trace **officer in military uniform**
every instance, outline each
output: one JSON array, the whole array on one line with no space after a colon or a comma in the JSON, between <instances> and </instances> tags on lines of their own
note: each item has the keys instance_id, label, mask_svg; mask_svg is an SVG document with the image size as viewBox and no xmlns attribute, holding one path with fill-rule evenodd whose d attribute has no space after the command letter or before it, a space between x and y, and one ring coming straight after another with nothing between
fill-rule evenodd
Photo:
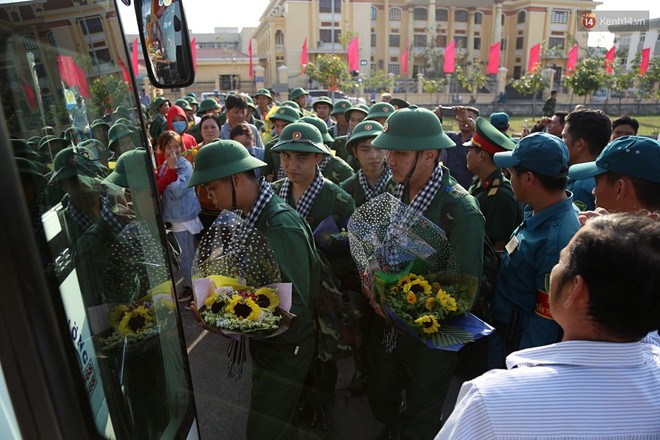
<instances>
[{"instance_id":1,"label":"officer in military uniform","mask_svg":"<svg viewBox=\"0 0 660 440\"><path fill-rule=\"evenodd\" d=\"M484 220L476 200L463 189L450 174L448 169L439 163L439 150L453 147L454 143L443 131L439 120L433 112L413 105L396 112L388 119L382 133L371 142L374 147L389 150L387 163L397 184L394 193L402 202L440 227L445 231L466 288L477 292L483 264ZM399 430L402 439L411 440L432 439L441 427L443 402L455 367L457 357L455 352L431 349L405 332L397 331L396 346L390 354L381 343L386 325L385 319L376 319L367 341L367 354L369 365L368 395L371 408L377 420L387 425L382 438L395 438ZM371 286L364 286L377 314L384 317L379 305L374 301ZM406 410L402 413L401 392L406 389Z\"/></svg>"},{"instance_id":2,"label":"officer in military uniform","mask_svg":"<svg viewBox=\"0 0 660 440\"><path fill-rule=\"evenodd\" d=\"M249 348L252 360L252 392L247 423L247 438L251 440L274 439L286 440L298 438L297 405L302 394L303 384L315 355L315 331L313 300L320 290L320 262L308 224L275 193L264 179L256 180L253 170L262 167L265 163L249 155L248 151L238 142L227 140L212 142L200 150L195 159L195 169L188 186L204 185L218 209L238 209L247 214L245 221L265 235L279 266L282 282L290 282L293 286L291 311L297 317L288 330L278 336L265 339L251 339Z\"/></svg>"},{"instance_id":3,"label":"officer in military uniform","mask_svg":"<svg viewBox=\"0 0 660 440\"><path fill-rule=\"evenodd\" d=\"M280 165L279 155L273 154L272 147L277 144L280 133L286 126L299 120L300 114L298 110L293 107L284 106L280 106L275 113L270 116L270 120L273 124L275 135L265 146L265 152L264 159L267 165L265 174L271 182L277 180L284 178L285 174Z\"/></svg>"},{"instance_id":4,"label":"officer in military uniform","mask_svg":"<svg viewBox=\"0 0 660 440\"><path fill-rule=\"evenodd\" d=\"M318 165L324 177L338 185L342 182L354 175L353 170L349 164L339 157L332 154L329 145L332 145L333 140L328 131L327 126L324 121L317 117L311 116L305 116L299 121L314 125L321 133L323 141L327 151L326 156Z\"/></svg>"},{"instance_id":5,"label":"officer in military uniform","mask_svg":"<svg viewBox=\"0 0 660 440\"><path fill-rule=\"evenodd\" d=\"M116 123L109 129L109 144L108 148L113 152L116 159L126 152L136 147L133 142L133 131L127 126L121 123Z\"/></svg>"},{"instance_id":6,"label":"officer in military uniform","mask_svg":"<svg viewBox=\"0 0 660 440\"><path fill-rule=\"evenodd\" d=\"M559 254L580 227L577 212L570 192L565 191L567 181L569 152L564 142L557 137L546 133L533 133L520 141L513 151L497 153L493 156L494 164L500 168L507 167L511 170L511 185L518 200L527 204L522 222L516 229L507 245L500 266L492 300L492 317L496 330L490 335L489 364L490 368L504 368L506 356L513 351L558 342L561 338L561 329L551 316L549 309L549 279L550 271L559 259Z\"/></svg>"}]
</instances>

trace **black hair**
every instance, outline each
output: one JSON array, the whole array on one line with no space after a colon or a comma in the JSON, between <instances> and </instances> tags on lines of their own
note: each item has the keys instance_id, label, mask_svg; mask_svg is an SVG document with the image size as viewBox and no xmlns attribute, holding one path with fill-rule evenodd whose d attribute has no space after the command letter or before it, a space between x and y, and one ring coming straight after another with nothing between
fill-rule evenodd
<instances>
[{"instance_id":1,"label":"black hair","mask_svg":"<svg viewBox=\"0 0 660 440\"><path fill-rule=\"evenodd\" d=\"M554 116L557 116L559 119L561 125L562 123L562 126L565 122L565 119L568 114L568 112L563 111L559 111L554 113Z\"/></svg>"},{"instance_id":2,"label":"black hair","mask_svg":"<svg viewBox=\"0 0 660 440\"><path fill-rule=\"evenodd\" d=\"M565 190L568 180L567 174L568 170L568 166L565 166L560 170L561 176L548 176L540 174L521 165L517 165L512 167L517 176L529 172L533 173L536 178L544 189L549 192L556 192Z\"/></svg>"},{"instance_id":3,"label":"black hair","mask_svg":"<svg viewBox=\"0 0 660 440\"><path fill-rule=\"evenodd\" d=\"M613 121L612 126L612 130L621 125L630 125L633 129L636 136L639 128L639 122L634 118L628 115L623 115Z\"/></svg>"},{"instance_id":4,"label":"black hair","mask_svg":"<svg viewBox=\"0 0 660 440\"><path fill-rule=\"evenodd\" d=\"M603 111L596 109L581 108L570 113L565 117L565 123L568 123L568 132L574 140L583 139L588 145L589 153L597 157L603 149L609 142L612 130L612 125L609 117Z\"/></svg>"},{"instance_id":5,"label":"black hair","mask_svg":"<svg viewBox=\"0 0 660 440\"><path fill-rule=\"evenodd\" d=\"M637 198L642 204L645 209L660 212L660 183L658 183L629 176L614 172L607 172L606 177L609 183L612 184L618 180L624 178L628 178L631 182Z\"/></svg>"},{"instance_id":6,"label":"black hair","mask_svg":"<svg viewBox=\"0 0 660 440\"><path fill-rule=\"evenodd\" d=\"M223 126L222 125L218 116L212 113L207 113L202 116L199 123L200 129L203 122L209 119L213 119L217 124L219 128Z\"/></svg>"},{"instance_id":7,"label":"black hair","mask_svg":"<svg viewBox=\"0 0 660 440\"><path fill-rule=\"evenodd\" d=\"M228 111L234 108L247 109L248 107L247 100L246 102L245 98L239 95L228 95L225 99L225 107L227 111Z\"/></svg>"}]
</instances>

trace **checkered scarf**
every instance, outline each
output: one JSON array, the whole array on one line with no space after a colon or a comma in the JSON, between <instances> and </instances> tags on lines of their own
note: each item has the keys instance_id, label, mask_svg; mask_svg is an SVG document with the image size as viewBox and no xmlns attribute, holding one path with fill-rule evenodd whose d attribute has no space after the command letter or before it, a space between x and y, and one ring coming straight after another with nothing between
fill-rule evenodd
<instances>
[{"instance_id":1,"label":"checkered scarf","mask_svg":"<svg viewBox=\"0 0 660 440\"><path fill-rule=\"evenodd\" d=\"M101 194L102 202L102 207L100 215L107 223L114 232L118 234L122 231L125 225L119 220L112 210L113 206L110 202L108 196ZM93 225L94 221L88 216L80 211L69 201L66 210L69 215L78 223L82 230L87 230Z\"/></svg>"},{"instance_id":2,"label":"checkered scarf","mask_svg":"<svg viewBox=\"0 0 660 440\"><path fill-rule=\"evenodd\" d=\"M286 177L286 174L281 165L280 165L277 171L276 181L282 179Z\"/></svg>"},{"instance_id":3,"label":"checkered scarf","mask_svg":"<svg viewBox=\"0 0 660 440\"><path fill-rule=\"evenodd\" d=\"M443 172L441 167L437 166L433 172L429 180L419 192L415 198L410 204L410 209L422 215L427 211L433 199L442 185ZM394 196L401 201L405 187L405 186L399 183L394 190Z\"/></svg>"},{"instance_id":4,"label":"checkered scarf","mask_svg":"<svg viewBox=\"0 0 660 440\"><path fill-rule=\"evenodd\" d=\"M383 193L386 184L391 175L390 167L384 166L384 169L380 176L375 188L372 188L369 184L363 169L358 169L358 180L364 191L366 196L366 199L369 200Z\"/></svg>"},{"instance_id":5,"label":"checkered scarf","mask_svg":"<svg viewBox=\"0 0 660 440\"><path fill-rule=\"evenodd\" d=\"M304 192L296 205L296 210L303 218L307 217L316 198L320 192L324 184L324 179L320 171L318 166L317 166L315 178L309 187ZM288 179L286 179L279 191L279 195L283 200L288 201L289 192L291 183Z\"/></svg>"},{"instance_id":6,"label":"checkered scarf","mask_svg":"<svg viewBox=\"0 0 660 440\"><path fill-rule=\"evenodd\" d=\"M271 186L264 176L259 179L259 195L255 203L249 212L245 220L246 227L254 228L263 210L273 197L274 193Z\"/></svg>"},{"instance_id":7,"label":"checkered scarf","mask_svg":"<svg viewBox=\"0 0 660 440\"><path fill-rule=\"evenodd\" d=\"M328 154L318 166L319 170L322 172L324 171L327 166L331 161L332 157L329 155Z\"/></svg>"},{"instance_id":8,"label":"checkered scarf","mask_svg":"<svg viewBox=\"0 0 660 440\"><path fill-rule=\"evenodd\" d=\"M341 136L348 134L348 126L345 133L341 133L339 127L340 126L336 124L334 125L333 125L331 129L331 136L335 139Z\"/></svg>"}]
</instances>

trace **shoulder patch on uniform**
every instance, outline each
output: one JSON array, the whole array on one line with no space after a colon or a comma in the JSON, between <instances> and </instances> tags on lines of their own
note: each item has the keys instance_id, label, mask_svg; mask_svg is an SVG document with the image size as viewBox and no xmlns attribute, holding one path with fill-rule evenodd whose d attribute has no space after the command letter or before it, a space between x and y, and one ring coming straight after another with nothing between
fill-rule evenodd
<instances>
[{"instance_id":1,"label":"shoulder patch on uniform","mask_svg":"<svg viewBox=\"0 0 660 440\"><path fill-rule=\"evenodd\" d=\"M574 200L573 203L579 210L580 211L586 211L587 209L587 204L580 200Z\"/></svg>"},{"instance_id":2,"label":"shoulder patch on uniform","mask_svg":"<svg viewBox=\"0 0 660 440\"><path fill-rule=\"evenodd\" d=\"M344 192L337 192L335 198L336 196L336 199L343 203L349 203L350 201L350 196L348 195Z\"/></svg>"},{"instance_id":3,"label":"shoulder patch on uniform","mask_svg":"<svg viewBox=\"0 0 660 440\"><path fill-rule=\"evenodd\" d=\"M499 186L493 186L491 188L487 194L488 198L489 197L496 195L499 189Z\"/></svg>"}]
</instances>

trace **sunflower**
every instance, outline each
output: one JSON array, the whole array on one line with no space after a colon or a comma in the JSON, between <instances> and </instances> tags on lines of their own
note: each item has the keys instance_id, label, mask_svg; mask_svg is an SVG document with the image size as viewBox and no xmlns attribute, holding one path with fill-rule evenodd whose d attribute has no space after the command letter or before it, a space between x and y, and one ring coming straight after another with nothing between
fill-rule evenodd
<instances>
[{"instance_id":1,"label":"sunflower","mask_svg":"<svg viewBox=\"0 0 660 440\"><path fill-rule=\"evenodd\" d=\"M436 299L433 297L428 297L425 302L423 306L427 309L425 310L431 311L435 309L436 305Z\"/></svg>"},{"instance_id":2,"label":"sunflower","mask_svg":"<svg viewBox=\"0 0 660 440\"><path fill-rule=\"evenodd\" d=\"M409 304L413 305L417 303L417 298L414 292L410 291L407 293L406 300L408 303Z\"/></svg>"},{"instance_id":3,"label":"sunflower","mask_svg":"<svg viewBox=\"0 0 660 440\"><path fill-rule=\"evenodd\" d=\"M409 282L404 285L403 290L406 294L413 292L416 296L424 294L429 295L433 292L432 291L430 284L422 278L418 278Z\"/></svg>"},{"instance_id":4,"label":"sunflower","mask_svg":"<svg viewBox=\"0 0 660 440\"><path fill-rule=\"evenodd\" d=\"M424 281L424 277L414 274L409 274L409 275L401 277L398 282L396 286L400 289L402 289L404 285L415 280L420 280Z\"/></svg>"},{"instance_id":5,"label":"sunflower","mask_svg":"<svg viewBox=\"0 0 660 440\"><path fill-rule=\"evenodd\" d=\"M448 311L452 312L457 310L457 303L455 299L443 289L440 289L436 296L441 306Z\"/></svg>"},{"instance_id":6,"label":"sunflower","mask_svg":"<svg viewBox=\"0 0 660 440\"><path fill-rule=\"evenodd\" d=\"M240 319L246 319L250 321L257 321L261 313L261 309L251 298L238 295L233 295L226 308L226 312L231 314Z\"/></svg>"},{"instance_id":7,"label":"sunflower","mask_svg":"<svg viewBox=\"0 0 660 440\"><path fill-rule=\"evenodd\" d=\"M214 294L209 295L204 302L204 304L207 308L211 308L214 304L216 300L219 296L217 293L212 293Z\"/></svg>"},{"instance_id":8,"label":"sunflower","mask_svg":"<svg viewBox=\"0 0 660 440\"><path fill-rule=\"evenodd\" d=\"M254 293L255 298L254 299L258 306L265 310L274 311L279 304L279 298L277 295L275 290L270 288L258 288Z\"/></svg>"},{"instance_id":9,"label":"sunflower","mask_svg":"<svg viewBox=\"0 0 660 440\"><path fill-rule=\"evenodd\" d=\"M112 328L117 328L122 320L125 313L129 310L126 305L120 304L113 308L109 316L109 323Z\"/></svg>"},{"instance_id":10,"label":"sunflower","mask_svg":"<svg viewBox=\"0 0 660 440\"><path fill-rule=\"evenodd\" d=\"M413 322L422 328L422 332L429 334L437 333L440 327L440 325L437 320L435 316L431 315L422 315Z\"/></svg>"},{"instance_id":11,"label":"sunflower","mask_svg":"<svg viewBox=\"0 0 660 440\"><path fill-rule=\"evenodd\" d=\"M151 313L149 309L142 305L141 305L131 310L126 312L120 322L118 328L118 332L123 335L135 334L140 332L147 328L154 321L154 317Z\"/></svg>"}]
</instances>

